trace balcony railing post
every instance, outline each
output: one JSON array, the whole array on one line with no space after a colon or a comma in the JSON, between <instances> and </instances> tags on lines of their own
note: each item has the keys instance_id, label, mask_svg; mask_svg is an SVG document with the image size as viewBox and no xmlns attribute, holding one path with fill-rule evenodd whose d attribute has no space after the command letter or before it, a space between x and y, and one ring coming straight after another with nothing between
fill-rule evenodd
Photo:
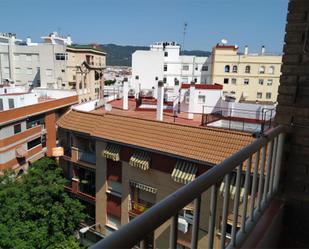
<instances>
[{"instance_id":1,"label":"balcony railing post","mask_svg":"<svg viewBox=\"0 0 309 249\"><path fill-rule=\"evenodd\" d=\"M197 249L198 245L198 239L200 219L200 212L201 200L201 196L199 196L194 202L194 219L192 233L191 249Z\"/></svg>"},{"instance_id":2,"label":"balcony railing post","mask_svg":"<svg viewBox=\"0 0 309 249\"><path fill-rule=\"evenodd\" d=\"M274 175L274 179L273 186L274 192L277 192L279 187L280 174L281 170L281 166L283 150L284 143L285 137L285 133L280 133L278 137L278 141L276 157L275 171Z\"/></svg>"},{"instance_id":3,"label":"balcony railing post","mask_svg":"<svg viewBox=\"0 0 309 249\"><path fill-rule=\"evenodd\" d=\"M264 172L266 157L266 144L262 149L262 158L260 166L260 172L259 177L260 175L258 187L257 206L257 210L260 211L261 211L262 192L263 190Z\"/></svg>"},{"instance_id":4,"label":"balcony railing post","mask_svg":"<svg viewBox=\"0 0 309 249\"><path fill-rule=\"evenodd\" d=\"M265 203L267 199L267 194L269 185L270 177L270 173L272 161L273 150L274 142L272 139L268 148L268 154L266 168L266 177L264 187L263 196L262 201Z\"/></svg>"},{"instance_id":5,"label":"balcony railing post","mask_svg":"<svg viewBox=\"0 0 309 249\"><path fill-rule=\"evenodd\" d=\"M230 174L228 173L225 177L225 182L224 197L222 214L221 231L221 240L220 247L221 249L225 248L226 235L227 221L229 205L230 191Z\"/></svg>"},{"instance_id":6,"label":"balcony railing post","mask_svg":"<svg viewBox=\"0 0 309 249\"><path fill-rule=\"evenodd\" d=\"M209 227L208 232L209 230L208 237L208 248L213 248L214 235L215 229L216 210L217 204L217 195L218 189L217 185L213 185L211 188L211 199L210 203L209 220Z\"/></svg>"},{"instance_id":7,"label":"balcony railing post","mask_svg":"<svg viewBox=\"0 0 309 249\"><path fill-rule=\"evenodd\" d=\"M257 182L257 177L259 168L260 156L260 150L258 150L256 154L254 170L253 177L252 187L250 203L250 209L249 216L251 221L253 220L254 208L255 200L256 196Z\"/></svg>"},{"instance_id":8,"label":"balcony railing post","mask_svg":"<svg viewBox=\"0 0 309 249\"><path fill-rule=\"evenodd\" d=\"M172 249L176 249L177 247L178 228L178 213L172 217L170 231L170 237L169 248Z\"/></svg>"},{"instance_id":9,"label":"balcony railing post","mask_svg":"<svg viewBox=\"0 0 309 249\"><path fill-rule=\"evenodd\" d=\"M270 175L270 181L268 191L268 195L270 199L271 195L272 197L273 189L274 174L276 162L276 158L278 143L278 138L277 136L274 140L274 144L273 148L272 159Z\"/></svg>"}]
</instances>

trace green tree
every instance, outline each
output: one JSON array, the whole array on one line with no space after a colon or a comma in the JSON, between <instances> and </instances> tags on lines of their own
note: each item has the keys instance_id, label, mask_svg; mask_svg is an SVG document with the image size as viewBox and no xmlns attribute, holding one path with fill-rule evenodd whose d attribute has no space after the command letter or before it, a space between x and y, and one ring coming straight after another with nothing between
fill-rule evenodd
<instances>
[{"instance_id":1,"label":"green tree","mask_svg":"<svg viewBox=\"0 0 309 249\"><path fill-rule=\"evenodd\" d=\"M66 181L61 175L61 170L54 160L47 158L43 158L33 164L32 168L18 180L14 181L8 176L0 177L0 248L28 249L37 248L57 248L61 249L74 248L79 248L79 244L75 238L74 233L78 228L80 221L85 218L83 211L84 208L78 200L70 198L64 190L64 186Z\"/></svg>"}]
</instances>

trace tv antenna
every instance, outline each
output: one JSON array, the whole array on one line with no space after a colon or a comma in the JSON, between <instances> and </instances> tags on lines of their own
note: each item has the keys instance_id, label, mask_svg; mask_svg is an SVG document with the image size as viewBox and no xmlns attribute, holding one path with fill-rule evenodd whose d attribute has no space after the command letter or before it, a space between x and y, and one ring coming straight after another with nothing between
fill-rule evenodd
<instances>
[{"instance_id":1,"label":"tv antenna","mask_svg":"<svg viewBox=\"0 0 309 249\"><path fill-rule=\"evenodd\" d=\"M185 43L185 38L187 31L188 23L186 22L184 22L183 31L183 38L182 47L182 51L184 51Z\"/></svg>"}]
</instances>

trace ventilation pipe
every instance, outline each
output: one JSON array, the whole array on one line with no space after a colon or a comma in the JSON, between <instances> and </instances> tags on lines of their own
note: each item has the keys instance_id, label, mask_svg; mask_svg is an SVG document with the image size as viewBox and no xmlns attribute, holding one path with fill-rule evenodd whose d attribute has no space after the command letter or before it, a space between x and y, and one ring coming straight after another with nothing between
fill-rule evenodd
<instances>
[{"instance_id":1,"label":"ventilation pipe","mask_svg":"<svg viewBox=\"0 0 309 249\"><path fill-rule=\"evenodd\" d=\"M245 47L244 54L247 55L248 55L249 49L247 45Z\"/></svg>"},{"instance_id":2,"label":"ventilation pipe","mask_svg":"<svg viewBox=\"0 0 309 249\"><path fill-rule=\"evenodd\" d=\"M123 83L123 110L128 110L128 79L126 78L124 78Z\"/></svg>"},{"instance_id":3,"label":"ventilation pipe","mask_svg":"<svg viewBox=\"0 0 309 249\"><path fill-rule=\"evenodd\" d=\"M264 55L266 51L264 44L261 48L261 55Z\"/></svg>"},{"instance_id":4,"label":"ventilation pipe","mask_svg":"<svg viewBox=\"0 0 309 249\"><path fill-rule=\"evenodd\" d=\"M189 98L188 115L188 119L193 119L194 117L194 107L195 91L195 82L193 81L191 81L190 87Z\"/></svg>"},{"instance_id":5,"label":"ventilation pipe","mask_svg":"<svg viewBox=\"0 0 309 249\"><path fill-rule=\"evenodd\" d=\"M158 83L157 96L157 108L156 119L159 121L163 121L163 112L164 96L164 85L163 81L159 81Z\"/></svg>"}]
</instances>

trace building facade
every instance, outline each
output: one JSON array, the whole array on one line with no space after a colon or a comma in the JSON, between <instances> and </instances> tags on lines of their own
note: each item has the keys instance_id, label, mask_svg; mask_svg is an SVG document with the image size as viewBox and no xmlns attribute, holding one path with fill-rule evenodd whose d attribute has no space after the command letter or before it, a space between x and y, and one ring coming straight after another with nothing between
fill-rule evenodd
<instances>
[{"instance_id":1,"label":"building facade","mask_svg":"<svg viewBox=\"0 0 309 249\"><path fill-rule=\"evenodd\" d=\"M208 69L206 65L207 57L188 56L180 54L180 45L175 42L162 42L151 45L149 51L137 51L132 54L132 83L136 88L137 90L144 89L155 89L159 80L163 80L167 87L174 87L175 78L182 83L189 83L193 81L197 83L206 83L204 77L202 76Z\"/></svg>"},{"instance_id":2,"label":"building facade","mask_svg":"<svg viewBox=\"0 0 309 249\"><path fill-rule=\"evenodd\" d=\"M16 34L6 33L0 33L0 82L13 82L17 86L26 86L30 89L34 87L38 87L52 89L70 89L76 91L79 96L79 101L86 101L99 98L99 93L103 85L103 70L106 65L106 54L96 46L83 46L73 45L70 37L61 37L55 32L43 38L44 43L33 43L29 37L25 42L16 38Z\"/></svg>"},{"instance_id":3,"label":"building facade","mask_svg":"<svg viewBox=\"0 0 309 249\"><path fill-rule=\"evenodd\" d=\"M188 183L237 150L250 143L253 139L249 134L245 133L223 131L212 129L206 129L139 119L109 114L101 115L73 110L61 118L58 122L61 142L67 152L60 160L65 175L68 180L67 191L84 203L93 224L97 224L96 229L106 236L131 220L182 186ZM178 244L180 248L190 248L192 226L193 222L193 203L180 211L178 238ZM167 248L170 222L166 222L152 234L147 235L147 243L152 248ZM208 216L208 209L201 209L199 248L205 248L207 244ZM210 193L205 193L202 197L203 204L209 202ZM217 226L219 232L220 218L218 213Z\"/></svg>"},{"instance_id":4,"label":"building facade","mask_svg":"<svg viewBox=\"0 0 309 249\"><path fill-rule=\"evenodd\" d=\"M75 93L67 92L64 93L59 91L47 95L46 92L12 92L0 94L0 174L5 170L11 169L15 171L16 175L20 175L27 170L31 163L45 155L52 156L52 149L57 145L56 122L61 115L66 112L71 105L78 103L78 99Z\"/></svg>"},{"instance_id":5,"label":"building facade","mask_svg":"<svg viewBox=\"0 0 309 249\"><path fill-rule=\"evenodd\" d=\"M222 44L219 44L214 47L211 55L209 59L209 66L210 70L207 76L207 83L217 83L223 85L223 95L235 98L237 102L242 101L276 102L279 84L282 56L280 55L269 54L265 52L265 47L262 47L261 52L257 54L249 54L247 46L244 53L238 53L238 46L230 46Z\"/></svg>"}]
</instances>

